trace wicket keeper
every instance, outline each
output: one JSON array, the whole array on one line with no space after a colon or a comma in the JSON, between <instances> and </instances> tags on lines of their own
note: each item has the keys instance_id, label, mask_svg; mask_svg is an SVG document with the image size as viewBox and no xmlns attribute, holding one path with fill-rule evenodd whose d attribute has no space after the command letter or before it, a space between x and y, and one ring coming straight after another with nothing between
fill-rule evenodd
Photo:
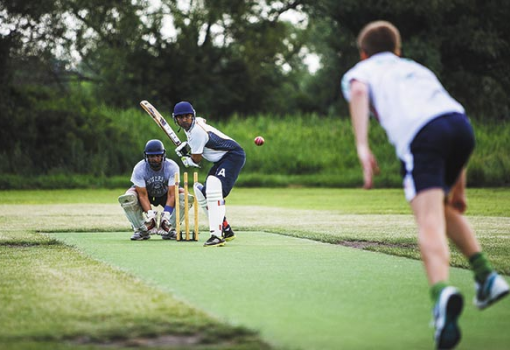
<instances>
[{"instance_id":1,"label":"wicket keeper","mask_svg":"<svg viewBox=\"0 0 510 350\"><path fill-rule=\"evenodd\" d=\"M130 240L148 240L152 234L159 234L163 240L176 240L176 219L174 211L176 200L174 177L180 170L176 162L166 157L166 152L163 144L160 140L154 139L147 142L144 151L144 160L139 161L134 167L131 178L133 186L127 190L125 194L120 196L118 200L131 224L134 232ZM182 223L184 212L184 193L179 193L180 217L179 219ZM158 226L158 212L153 207L161 206L165 209L161 212ZM193 196L189 195L188 202L190 208L193 204Z\"/></svg>"}]
</instances>

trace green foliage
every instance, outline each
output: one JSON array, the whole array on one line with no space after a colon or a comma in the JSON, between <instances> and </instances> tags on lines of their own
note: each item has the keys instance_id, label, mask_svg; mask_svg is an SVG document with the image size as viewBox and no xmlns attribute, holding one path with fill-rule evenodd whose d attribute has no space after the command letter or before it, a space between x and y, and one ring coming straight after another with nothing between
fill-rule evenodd
<instances>
[{"instance_id":1,"label":"green foliage","mask_svg":"<svg viewBox=\"0 0 510 350\"><path fill-rule=\"evenodd\" d=\"M90 100L74 97L50 99L43 96L41 90L35 90L26 96L39 94L37 99L33 99L35 114L19 114L15 120L10 120L15 126L0 131L3 152L0 152L0 189L127 187L133 166L142 159L144 146L148 139L161 139L167 147L167 157L181 164L173 149L173 145L145 112L136 104L132 109L120 110L104 106L97 107ZM255 116L246 117L234 116L227 121L217 121L204 115L208 122L236 140L243 146L247 154L247 161L238 181L238 186L253 187L261 186L270 187L304 186L325 187L357 187L362 185L362 177L354 145L351 122L345 118L322 116L316 114L276 116L259 114ZM510 125L506 123L485 123L475 122L474 127L477 140L477 146L468 167L469 186L508 186L510 167ZM401 187L400 164L383 130L376 122L371 121L370 142L382 171L375 179L375 187ZM170 124L177 131L168 110L158 108ZM267 142L262 146L256 146L252 139L261 134ZM203 160L201 175L205 174L211 164ZM184 140L185 134L180 130L179 137ZM18 130L7 134L6 130Z\"/></svg>"},{"instance_id":2,"label":"green foliage","mask_svg":"<svg viewBox=\"0 0 510 350\"><path fill-rule=\"evenodd\" d=\"M476 138L476 147L468 168L468 184L474 186L510 186L510 137L509 122L489 122L487 123L475 122L474 126Z\"/></svg>"},{"instance_id":3,"label":"green foliage","mask_svg":"<svg viewBox=\"0 0 510 350\"><path fill-rule=\"evenodd\" d=\"M6 127L0 129L0 172L23 175L86 174L97 176L106 176L127 171L125 158L129 156L122 147L117 150L111 146L115 144L129 144L130 140L122 134L122 130L113 126L113 121L106 116L91 97L81 93L61 94L52 89L36 87L27 87L15 93L16 100L12 110L0 116L0 123Z\"/></svg>"},{"instance_id":4,"label":"green foliage","mask_svg":"<svg viewBox=\"0 0 510 350\"><path fill-rule=\"evenodd\" d=\"M191 1L186 8L176 1L93 0L33 1L5 0L0 5L0 106L3 110L11 97L9 89L15 85L33 84L58 87L61 92L65 90L71 78L91 82L96 101L123 108L129 107L133 99L148 99L168 109L180 100L190 100L197 108L218 119L233 115L312 113L346 115L346 104L340 94L339 82L342 75L359 60L355 42L358 32L367 22L377 19L391 20L402 31L403 55L428 66L436 73L449 92L474 114L495 120L506 120L510 114L510 75L504 58L510 55L508 18L510 14L510 7L502 0L486 2L458 0L444 1L316 0L267 0L261 5L255 1ZM318 53L323 67L314 75L305 70L303 59L307 51ZM281 18L292 9L307 19L296 26ZM165 26L171 20L174 29L170 34Z\"/></svg>"}]
</instances>

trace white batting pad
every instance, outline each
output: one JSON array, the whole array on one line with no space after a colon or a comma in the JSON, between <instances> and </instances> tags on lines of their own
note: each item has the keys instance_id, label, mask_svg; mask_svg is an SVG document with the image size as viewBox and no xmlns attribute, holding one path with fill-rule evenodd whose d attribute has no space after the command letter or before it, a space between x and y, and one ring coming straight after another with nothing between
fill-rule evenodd
<instances>
[{"instance_id":1,"label":"white batting pad","mask_svg":"<svg viewBox=\"0 0 510 350\"><path fill-rule=\"evenodd\" d=\"M203 186L202 184L198 182L194 184L193 188L195 196L197 199L198 204L203 210L207 217L208 215L207 200L205 196L203 195L202 190Z\"/></svg>"},{"instance_id":2,"label":"white batting pad","mask_svg":"<svg viewBox=\"0 0 510 350\"><path fill-rule=\"evenodd\" d=\"M136 195L131 193L126 193L126 194L119 196L118 200L121 206L124 210L126 216L135 231L140 230L146 231L145 220L143 214L143 210L139 204L138 199Z\"/></svg>"},{"instance_id":3,"label":"white batting pad","mask_svg":"<svg viewBox=\"0 0 510 350\"><path fill-rule=\"evenodd\" d=\"M222 194L222 183L217 177L213 176L208 176L206 184L206 192L208 211L209 223L211 235L213 234L220 238L222 237L222 227L223 219L225 216L226 211L225 204Z\"/></svg>"},{"instance_id":4,"label":"white batting pad","mask_svg":"<svg viewBox=\"0 0 510 350\"><path fill-rule=\"evenodd\" d=\"M185 194L180 192L179 196L180 222L182 224L184 220L185 212ZM174 210L171 215L170 218L170 222L171 224L175 229L176 225L176 211ZM191 209L193 205L194 199L193 195L189 194L188 195L188 207L190 211L188 212L191 212L190 208Z\"/></svg>"}]
</instances>

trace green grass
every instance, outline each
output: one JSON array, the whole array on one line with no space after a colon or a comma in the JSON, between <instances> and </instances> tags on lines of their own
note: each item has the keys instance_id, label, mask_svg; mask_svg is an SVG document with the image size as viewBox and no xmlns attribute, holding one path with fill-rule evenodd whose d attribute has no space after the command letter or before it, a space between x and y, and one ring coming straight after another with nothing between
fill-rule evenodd
<instances>
[{"instance_id":1,"label":"green grass","mask_svg":"<svg viewBox=\"0 0 510 350\"><path fill-rule=\"evenodd\" d=\"M147 242L130 242L128 224L116 199L124 190L1 191L0 199L0 348L5 349L73 349L80 343L81 347L95 349L111 343L122 349L137 341L146 344L171 335L175 346L190 340L194 349L268 349L267 340L276 348L289 347L297 341L309 348L327 348L332 345L355 349L370 344L393 345L395 331L404 327L406 331L400 343L401 348L432 348L431 330L426 327L429 315L428 292L416 245L416 229L401 190L277 189L236 188L228 199L228 215L232 225L239 231L239 238L224 249L205 249L196 243L180 244L153 239ZM468 191L470 207L469 216L487 253L499 271L510 275L510 216L510 189L473 189ZM502 328L508 328L508 301L481 314L468 307L461 322L466 336L461 348L504 348L510 340ZM472 298L471 273L464 269L454 269L451 278ZM330 244L318 244L312 240L334 243L345 242L384 253L380 255ZM371 315L351 301L363 295L363 305L378 305ZM405 323L386 322L394 309L401 310ZM452 265L465 268L468 264L454 251ZM375 293L371 287L377 276L385 276ZM394 280L402 280L407 289L395 289ZM201 229L207 228L201 217Z\"/></svg>"},{"instance_id":2,"label":"green grass","mask_svg":"<svg viewBox=\"0 0 510 350\"><path fill-rule=\"evenodd\" d=\"M300 209L333 210L354 214L411 214L410 209L404 198L403 189L376 189L372 190L323 188L241 188L235 187L228 199L228 204L239 205L251 205ZM0 191L0 205L9 204L98 204L115 203L118 196L124 192L125 188L94 190L87 189L37 190L10 190ZM467 192L468 202L468 215L499 216L510 216L510 188L474 189L469 188Z\"/></svg>"},{"instance_id":3,"label":"green grass","mask_svg":"<svg viewBox=\"0 0 510 350\"><path fill-rule=\"evenodd\" d=\"M47 239L34 236L32 244L11 241L0 247L1 278L0 289L0 304L2 308L0 319L0 348L5 349L30 349L35 342L37 349L75 349L78 344L83 343L90 349L100 348L106 344L128 344L161 336L172 337L169 346L190 343L205 349L258 349L267 347L253 332L241 327L235 327L220 322L193 307L174 298L159 288L149 285L133 275L91 259L71 247L60 244L47 244Z\"/></svg>"},{"instance_id":4,"label":"green grass","mask_svg":"<svg viewBox=\"0 0 510 350\"><path fill-rule=\"evenodd\" d=\"M114 266L119 266L144 279L148 284L155 285L223 320L235 325L244 325L260 331L262 337L278 348L327 349L358 349L377 344L377 349L428 349L432 347L431 331L427 326L430 315L427 286L420 262L284 236L243 230L235 241L220 249L204 249L201 245L207 237L201 237L200 243L182 243L153 240L146 242L129 242L123 233L58 233L53 236L77 247L91 257ZM472 307L466 307L463 320L465 335L464 349L474 349L483 345L484 337L475 336L473 332L481 332L486 338L493 335L497 337L500 330L510 326L510 319L504 317L510 310L510 303L503 303L483 315ZM467 299L472 299L474 293L471 274L468 270L452 269L452 281L464 291ZM510 339L504 336L490 341L486 346L493 349L504 349ZM170 255L172 263L164 264ZM132 257L140 257L142 263Z\"/></svg>"}]
</instances>

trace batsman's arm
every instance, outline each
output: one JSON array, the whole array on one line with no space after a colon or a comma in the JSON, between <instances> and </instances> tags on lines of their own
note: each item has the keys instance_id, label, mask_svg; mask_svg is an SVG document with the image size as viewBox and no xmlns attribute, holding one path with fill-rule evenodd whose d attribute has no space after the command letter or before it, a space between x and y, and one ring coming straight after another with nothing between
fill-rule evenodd
<instances>
[{"instance_id":1,"label":"batsman's arm","mask_svg":"<svg viewBox=\"0 0 510 350\"><path fill-rule=\"evenodd\" d=\"M197 164L198 164L202 161L203 157L202 154L192 154L191 157L193 161Z\"/></svg>"}]
</instances>

